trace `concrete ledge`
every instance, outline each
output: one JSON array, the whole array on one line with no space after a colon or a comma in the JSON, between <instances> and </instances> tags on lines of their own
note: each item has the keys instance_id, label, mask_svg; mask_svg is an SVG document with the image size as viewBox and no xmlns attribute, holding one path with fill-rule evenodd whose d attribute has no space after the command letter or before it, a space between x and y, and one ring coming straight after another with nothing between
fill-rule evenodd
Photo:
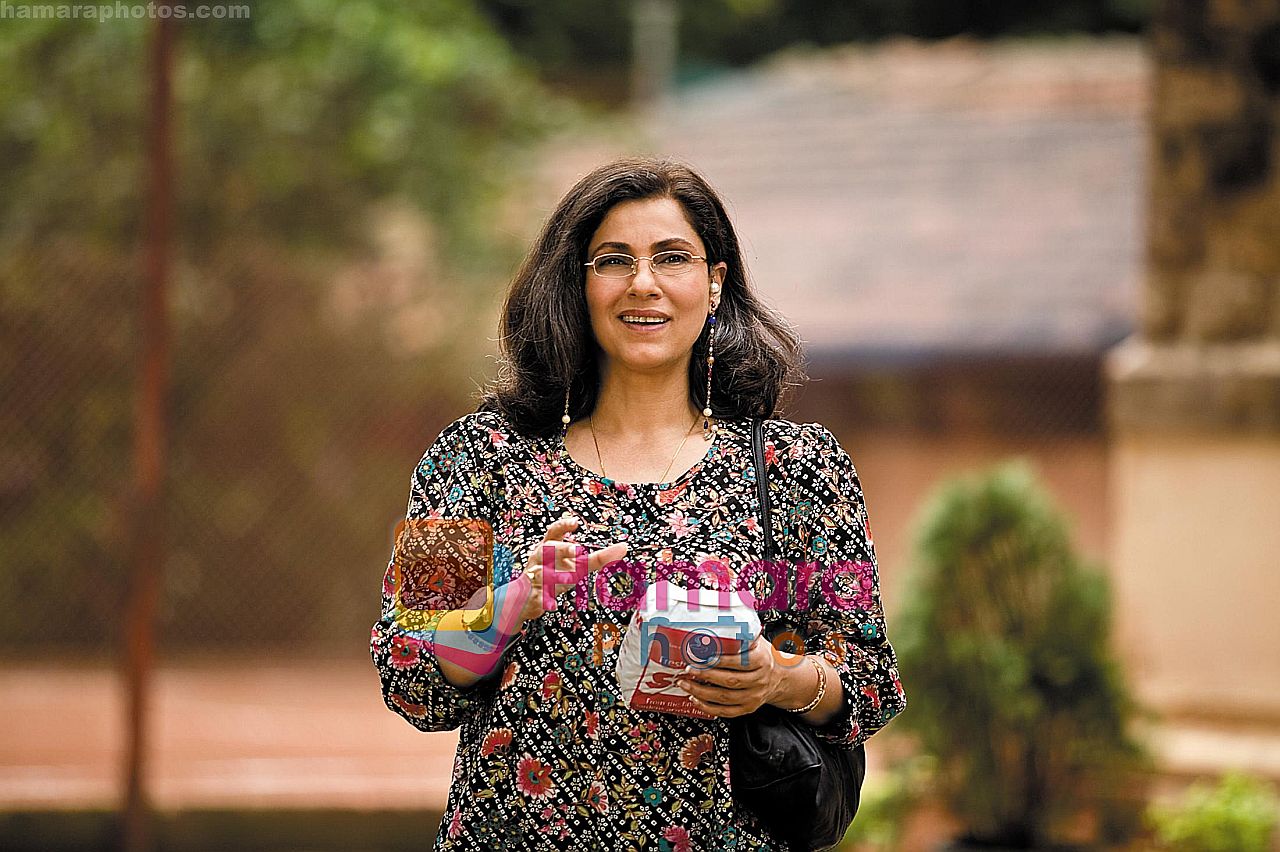
<instances>
[{"instance_id":1,"label":"concrete ledge","mask_svg":"<svg viewBox=\"0 0 1280 852\"><path fill-rule=\"evenodd\" d=\"M1131 337L1111 351L1105 360L1108 377L1108 417L1113 433L1280 435L1280 340L1224 344L1157 344Z\"/></svg>"},{"instance_id":2,"label":"concrete ledge","mask_svg":"<svg viewBox=\"0 0 1280 852\"><path fill-rule=\"evenodd\" d=\"M1197 724L1178 721L1157 725L1148 735L1159 757L1162 776L1196 778L1218 775L1231 770L1246 772L1275 782L1280 781L1280 726L1234 727L1215 722Z\"/></svg>"}]
</instances>

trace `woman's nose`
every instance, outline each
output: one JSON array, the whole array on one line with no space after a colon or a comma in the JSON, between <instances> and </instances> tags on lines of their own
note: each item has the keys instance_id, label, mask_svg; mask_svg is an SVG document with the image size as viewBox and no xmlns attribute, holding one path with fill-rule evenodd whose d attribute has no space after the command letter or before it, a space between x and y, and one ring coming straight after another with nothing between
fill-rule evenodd
<instances>
[{"instance_id":1,"label":"woman's nose","mask_svg":"<svg viewBox=\"0 0 1280 852\"><path fill-rule=\"evenodd\" d=\"M652 264L652 260L647 258L638 258L636 270L632 277L631 289L642 292L648 292L656 289L657 277Z\"/></svg>"}]
</instances>

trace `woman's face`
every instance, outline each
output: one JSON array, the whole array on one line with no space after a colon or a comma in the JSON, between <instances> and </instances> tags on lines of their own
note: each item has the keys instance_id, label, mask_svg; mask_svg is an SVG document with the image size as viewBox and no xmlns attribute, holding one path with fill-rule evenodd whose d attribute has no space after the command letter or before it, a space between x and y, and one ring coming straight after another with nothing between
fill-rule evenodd
<instances>
[{"instance_id":1,"label":"woman's face","mask_svg":"<svg viewBox=\"0 0 1280 852\"><path fill-rule=\"evenodd\" d=\"M656 275L647 261L640 260L636 274L622 278L601 277L592 269L586 268L586 297L593 333L606 361L605 370L620 367L641 372L665 371L677 367L686 369L694 345L703 330L712 302L711 281L723 282L728 266L722 262L713 267L696 259L689 270L679 275ZM610 209L588 242L588 261L607 253L622 253L637 257L650 257L664 250L683 250L705 258L706 247L694 231L681 204L670 197L622 201ZM622 317L635 312L658 314L668 319L660 324L629 325Z\"/></svg>"}]
</instances>

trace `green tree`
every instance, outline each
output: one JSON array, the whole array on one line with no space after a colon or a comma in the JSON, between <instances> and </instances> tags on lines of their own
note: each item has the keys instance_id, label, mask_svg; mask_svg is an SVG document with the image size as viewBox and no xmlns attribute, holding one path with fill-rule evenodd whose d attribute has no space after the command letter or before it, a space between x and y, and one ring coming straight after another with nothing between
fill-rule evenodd
<instances>
[{"instance_id":1,"label":"green tree","mask_svg":"<svg viewBox=\"0 0 1280 852\"><path fill-rule=\"evenodd\" d=\"M520 248L499 225L503 199L518 191L533 143L575 115L567 101L551 97L469 0L406 4L382 0L277 0L250 4L247 19L187 21L180 26L175 64L176 258L172 298L174 345L168 635L174 641L325 639L344 646L372 615L366 600L389 551L389 514L403 509L411 461L467 401L466 373L479 364L493 330L479 327ZM0 446L0 646L59 643L81 647L109 637L119 608L124 496L127 491L143 191L148 20L6 20L0 36L0 269Z\"/></svg>"}]
</instances>

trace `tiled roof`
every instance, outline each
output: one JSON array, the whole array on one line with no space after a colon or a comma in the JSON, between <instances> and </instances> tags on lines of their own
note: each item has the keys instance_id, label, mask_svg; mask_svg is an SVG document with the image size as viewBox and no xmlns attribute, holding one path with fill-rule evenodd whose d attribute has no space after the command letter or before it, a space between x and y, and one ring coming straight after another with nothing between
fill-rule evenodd
<instances>
[{"instance_id":1,"label":"tiled roof","mask_svg":"<svg viewBox=\"0 0 1280 852\"><path fill-rule=\"evenodd\" d=\"M767 298L795 322L812 353L840 358L930 357L935 355L1097 353L1122 338L1133 325L1141 264L1148 65L1140 41L1112 39L923 45L898 43L797 54L680 90L646 119L652 143L616 148L669 155L691 162L724 193L741 234L754 280ZM602 159L599 148L569 171L580 175Z\"/></svg>"}]
</instances>

